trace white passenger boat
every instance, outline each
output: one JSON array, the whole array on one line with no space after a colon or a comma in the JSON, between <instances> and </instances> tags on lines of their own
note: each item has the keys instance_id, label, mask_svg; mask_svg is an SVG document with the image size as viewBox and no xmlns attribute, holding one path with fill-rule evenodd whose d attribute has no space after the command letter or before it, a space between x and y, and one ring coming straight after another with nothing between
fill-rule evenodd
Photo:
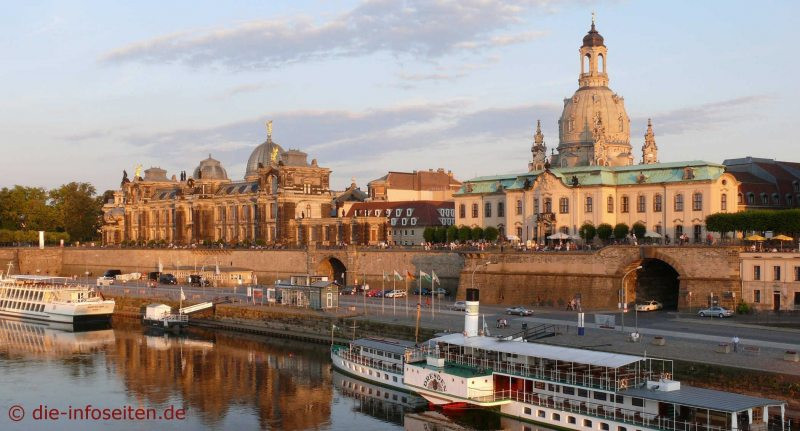
<instances>
[{"instance_id":1,"label":"white passenger boat","mask_svg":"<svg viewBox=\"0 0 800 431\"><path fill-rule=\"evenodd\" d=\"M105 299L100 292L93 287L84 285L68 284L70 278L32 275L13 275L0 278L0 315L17 318L21 318L39 321L72 324L91 323L109 321L113 313L115 304L114 299Z\"/></svg>"},{"instance_id":2,"label":"white passenger boat","mask_svg":"<svg viewBox=\"0 0 800 431\"><path fill-rule=\"evenodd\" d=\"M515 339L484 336L478 332L478 290L468 289L464 333L441 336L428 341L424 360L406 363L404 367L404 385L436 405L458 404L496 408L503 415L552 427L573 430L651 431L789 430L784 418L785 402L728 392L691 387L673 379L673 363L668 360L548 345Z\"/></svg>"},{"instance_id":3,"label":"white passenger boat","mask_svg":"<svg viewBox=\"0 0 800 431\"><path fill-rule=\"evenodd\" d=\"M331 359L334 367L343 372L373 383L409 392L403 382L403 367L405 362L422 360L421 352L413 342L400 340L377 338L361 338L353 341L347 346L333 345L331 349Z\"/></svg>"}]
</instances>

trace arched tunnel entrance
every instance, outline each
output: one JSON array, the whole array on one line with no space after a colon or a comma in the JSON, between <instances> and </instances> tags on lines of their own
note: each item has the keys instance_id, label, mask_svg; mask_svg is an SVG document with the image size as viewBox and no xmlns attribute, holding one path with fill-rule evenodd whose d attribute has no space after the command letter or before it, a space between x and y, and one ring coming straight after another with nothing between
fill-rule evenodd
<instances>
[{"instance_id":1,"label":"arched tunnel entrance","mask_svg":"<svg viewBox=\"0 0 800 431\"><path fill-rule=\"evenodd\" d=\"M334 257L329 257L321 262L318 267L317 270L318 275L328 276L330 281L334 281L340 284L340 286L347 286L347 281L346 276L347 270L344 264L338 259Z\"/></svg>"},{"instance_id":2,"label":"arched tunnel entrance","mask_svg":"<svg viewBox=\"0 0 800 431\"><path fill-rule=\"evenodd\" d=\"M660 301L663 305L665 310L677 310L679 299L679 274L671 265L659 259L653 258L642 259L640 264L643 268L635 272L635 301L640 304L646 301L653 300Z\"/></svg>"}]
</instances>

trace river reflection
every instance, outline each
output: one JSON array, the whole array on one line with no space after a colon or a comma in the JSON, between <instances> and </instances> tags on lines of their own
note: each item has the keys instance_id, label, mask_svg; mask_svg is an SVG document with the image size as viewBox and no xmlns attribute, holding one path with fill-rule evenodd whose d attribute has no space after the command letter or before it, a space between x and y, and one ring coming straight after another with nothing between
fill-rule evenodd
<instances>
[{"instance_id":1,"label":"river reflection","mask_svg":"<svg viewBox=\"0 0 800 431\"><path fill-rule=\"evenodd\" d=\"M112 329L71 332L34 323L0 319L0 430L52 429L57 430L108 429L113 430L163 429L168 430L360 430L441 429L441 425L409 428L410 424L425 423L426 417L408 416L424 414L427 405L421 398L377 386L331 371L328 346L259 336L193 329L181 337L146 334L137 322L116 321ZM152 409L163 416L165 410L186 409L184 419L114 420L69 419L66 413L83 409L88 405L93 409L137 408ZM492 414L474 411L439 417L465 429L523 429ZM32 416L43 413L45 407L62 411L59 419L37 420ZM12 421L11 406L21 406L26 414L19 422Z\"/></svg>"}]
</instances>

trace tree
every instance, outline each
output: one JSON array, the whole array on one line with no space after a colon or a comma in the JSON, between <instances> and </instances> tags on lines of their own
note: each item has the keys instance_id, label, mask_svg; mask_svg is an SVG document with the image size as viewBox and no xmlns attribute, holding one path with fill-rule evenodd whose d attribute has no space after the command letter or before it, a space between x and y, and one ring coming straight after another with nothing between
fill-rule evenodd
<instances>
[{"instance_id":1,"label":"tree","mask_svg":"<svg viewBox=\"0 0 800 431\"><path fill-rule=\"evenodd\" d=\"M646 231L646 226L641 223L637 222L633 224L632 229L633 233L635 234L637 238L642 239L644 238Z\"/></svg>"},{"instance_id":2,"label":"tree","mask_svg":"<svg viewBox=\"0 0 800 431\"><path fill-rule=\"evenodd\" d=\"M611 225L606 223L603 223L597 226L596 232L599 238L604 241L608 241L610 238L613 231L613 229Z\"/></svg>"},{"instance_id":3,"label":"tree","mask_svg":"<svg viewBox=\"0 0 800 431\"><path fill-rule=\"evenodd\" d=\"M587 242L591 242L594 238L597 232L596 228L592 224L588 223L584 223L581 227L578 232L580 237Z\"/></svg>"},{"instance_id":4,"label":"tree","mask_svg":"<svg viewBox=\"0 0 800 431\"><path fill-rule=\"evenodd\" d=\"M102 214L102 203L95 197L96 191L90 183L82 183L72 182L50 191L49 195L59 220L59 230L67 232L73 240L86 241L97 238Z\"/></svg>"},{"instance_id":5,"label":"tree","mask_svg":"<svg viewBox=\"0 0 800 431\"><path fill-rule=\"evenodd\" d=\"M488 226L484 231L484 238L488 241L493 242L497 240L499 236L499 230L492 226Z\"/></svg>"},{"instance_id":6,"label":"tree","mask_svg":"<svg viewBox=\"0 0 800 431\"><path fill-rule=\"evenodd\" d=\"M458 234L458 238L460 242L465 242L471 239L471 235L472 233L471 229L467 226L461 226L459 229Z\"/></svg>"},{"instance_id":7,"label":"tree","mask_svg":"<svg viewBox=\"0 0 800 431\"><path fill-rule=\"evenodd\" d=\"M459 230L455 225L452 225L447 228L447 233L446 237L448 242L453 242L457 240L458 240L458 236Z\"/></svg>"},{"instance_id":8,"label":"tree","mask_svg":"<svg viewBox=\"0 0 800 431\"><path fill-rule=\"evenodd\" d=\"M435 229L432 227L426 227L423 232L423 237L425 241L430 243L434 242L435 236Z\"/></svg>"},{"instance_id":9,"label":"tree","mask_svg":"<svg viewBox=\"0 0 800 431\"><path fill-rule=\"evenodd\" d=\"M12 189L4 188L0 190L0 228L13 230L56 231L59 224L57 215L52 206L48 205L48 193L44 188L28 187L16 185Z\"/></svg>"},{"instance_id":10,"label":"tree","mask_svg":"<svg viewBox=\"0 0 800 431\"><path fill-rule=\"evenodd\" d=\"M484 235L483 229L481 227L477 226L472 229L471 234L471 239L475 241L477 241L483 239Z\"/></svg>"},{"instance_id":11,"label":"tree","mask_svg":"<svg viewBox=\"0 0 800 431\"><path fill-rule=\"evenodd\" d=\"M447 232L447 228L446 228L442 226L435 229L434 236L434 241L437 243L444 243L446 242Z\"/></svg>"},{"instance_id":12,"label":"tree","mask_svg":"<svg viewBox=\"0 0 800 431\"><path fill-rule=\"evenodd\" d=\"M629 232L629 228L627 224L623 223L619 223L614 226L613 230L614 236L617 240L625 238L628 234Z\"/></svg>"}]
</instances>

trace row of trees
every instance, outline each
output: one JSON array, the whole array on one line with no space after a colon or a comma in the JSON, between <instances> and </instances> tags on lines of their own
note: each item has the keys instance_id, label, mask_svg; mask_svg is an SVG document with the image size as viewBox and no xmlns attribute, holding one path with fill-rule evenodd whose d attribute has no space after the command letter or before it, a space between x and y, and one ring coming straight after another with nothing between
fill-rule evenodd
<instances>
[{"instance_id":1,"label":"row of trees","mask_svg":"<svg viewBox=\"0 0 800 431\"><path fill-rule=\"evenodd\" d=\"M107 193L97 197L95 187L88 183L72 182L50 190L38 187L28 187L17 185L11 188L5 187L0 190L0 229L9 231L34 232L32 241L26 238L29 233L5 234L6 239L10 235L25 239L5 241L0 237L0 242L23 242L38 241L38 234L34 233L41 230L53 233L67 233L66 240L88 241L99 238L98 230L101 224L102 206Z\"/></svg>"},{"instance_id":2,"label":"row of trees","mask_svg":"<svg viewBox=\"0 0 800 431\"><path fill-rule=\"evenodd\" d=\"M706 226L707 230L720 233L753 231L757 232L772 231L777 233L794 234L800 233L800 209L791 209L787 210L756 210L732 213L718 213L710 215L706 217Z\"/></svg>"},{"instance_id":3,"label":"row of trees","mask_svg":"<svg viewBox=\"0 0 800 431\"><path fill-rule=\"evenodd\" d=\"M435 243L447 243L457 241L463 242L485 240L491 242L496 241L499 236L499 232L497 228L491 226L484 229L480 227L469 228L468 226L457 227L453 225L448 227L426 227L423 232L423 236L426 242Z\"/></svg>"},{"instance_id":4,"label":"row of trees","mask_svg":"<svg viewBox=\"0 0 800 431\"><path fill-rule=\"evenodd\" d=\"M38 243L39 239L38 231L26 230L27 231L17 230L0 229L0 244L4 245L8 245L16 243ZM64 232L45 232L45 242L48 244L59 244L62 239L66 244L70 239L69 233Z\"/></svg>"},{"instance_id":5,"label":"row of trees","mask_svg":"<svg viewBox=\"0 0 800 431\"><path fill-rule=\"evenodd\" d=\"M609 241L612 237L617 239L621 239L627 237L629 233L633 232L637 238L643 238L646 232L646 226L637 222L631 227L624 223L619 223L612 227L610 224L604 223L600 224L596 227L588 222L582 225L578 232L580 237L586 242L590 242L596 237L605 242Z\"/></svg>"}]
</instances>

